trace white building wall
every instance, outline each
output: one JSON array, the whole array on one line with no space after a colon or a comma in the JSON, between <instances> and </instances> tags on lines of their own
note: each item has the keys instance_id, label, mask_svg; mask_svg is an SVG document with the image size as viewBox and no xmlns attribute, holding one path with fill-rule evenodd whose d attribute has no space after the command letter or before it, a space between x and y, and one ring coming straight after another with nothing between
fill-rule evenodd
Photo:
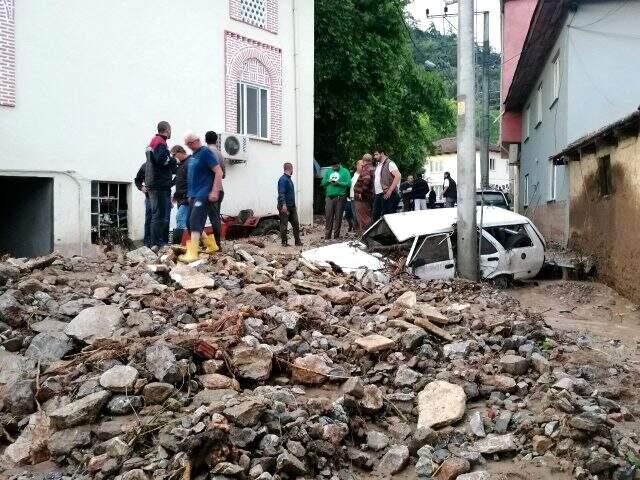
<instances>
[{"instance_id":1,"label":"white building wall","mask_svg":"<svg viewBox=\"0 0 640 480\"><path fill-rule=\"evenodd\" d=\"M425 176L430 186L434 186L439 197L441 195L444 178L444 172L449 172L454 181L458 182L457 167L457 153L430 156L425 163ZM490 169L489 174L489 181L490 185L503 187L504 190L508 190L509 184L509 172L508 159L502 159L499 152L490 152L489 156L495 165L495 169ZM476 187L480 189L480 153L476 151Z\"/></svg>"},{"instance_id":2,"label":"white building wall","mask_svg":"<svg viewBox=\"0 0 640 480\"><path fill-rule=\"evenodd\" d=\"M302 222L310 223L312 216L313 89L313 10L302 0L279 0L279 32L275 34L229 18L228 1L191 0L188 5L170 0L99 2L80 0L21 0L15 10L16 84L16 107L0 107L0 175L32 175L54 177L54 247L65 253L86 251L90 240L90 181L129 182L130 236L137 240L143 236L144 198L131 183L144 158L144 151L160 120L168 120L174 129L169 145L181 144L184 131L191 130L203 135L206 130L224 131L224 83L225 69L224 34L226 30L282 49L282 144L252 140L249 163L228 166L222 213L237 214L240 209L251 208L258 214L276 213L276 183L285 160L299 165L293 180L298 183L298 204ZM297 43L299 71L294 71L294 3L301 6L296 13L296 31L303 33ZM296 118L296 83L305 87L298 89L298 110L304 113ZM296 139L296 131L306 133Z\"/></svg>"}]
</instances>

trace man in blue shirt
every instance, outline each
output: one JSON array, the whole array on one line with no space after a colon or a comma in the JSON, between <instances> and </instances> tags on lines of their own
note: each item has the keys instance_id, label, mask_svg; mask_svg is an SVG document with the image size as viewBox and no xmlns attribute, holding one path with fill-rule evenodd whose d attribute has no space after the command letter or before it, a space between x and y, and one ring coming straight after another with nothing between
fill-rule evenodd
<instances>
[{"instance_id":1,"label":"man in blue shirt","mask_svg":"<svg viewBox=\"0 0 640 480\"><path fill-rule=\"evenodd\" d=\"M280 178L278 182L278 198L277 207L279 212L280 226L280 230L282 242L282 246L288 246L288 223L291 223L296 246L302 246L299 230L299 223L296 206L294 185L291 177L293 173L293 165L288 162L284 164L284 173Z\"/></svg>"},{"instance_id":2,"label":"man in blue shirt","mask_svg":"<svg viewBox=\"0 0 640 480\"><path fill-rule=\"evenodd\" d=\"M187 254L179 256L179 260L185 263L189 263L198 259L198 252L201 235L208 252L213 254L218 248L214 237L203 233L204 228L209 211L210 203L218 201L221 189L222 179L222 169L215 155L207 147L202 145L200 138L191 132L185 136L185 145L194 152L188 164L187 183L187 194L189 198L190 206L188 225L191 239L187 243Z\"/></svg>"}]
</instances>

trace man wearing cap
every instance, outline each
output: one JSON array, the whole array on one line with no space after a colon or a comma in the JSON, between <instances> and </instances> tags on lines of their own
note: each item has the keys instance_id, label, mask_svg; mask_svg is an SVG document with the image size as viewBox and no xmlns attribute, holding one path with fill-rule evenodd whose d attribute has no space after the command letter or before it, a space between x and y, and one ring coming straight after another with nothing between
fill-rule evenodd
<instances>
[{"instance_id":1,"label":"man wearing cap","mask_svg":"<svg viewBox=\"0 0 640 480\"><path fill-rule=\"evenodd\" d=\"M217 158L210 149L203 145L201 139L193 133L187 133L184 140L185 144L193 153L189 161L187 177L187 190L190 207L188 225L190 233L190 239L187 243L187 253L179 257L180 262L189 263L198 259L199 244L201 236L208 253L214 253L219 250L214 236L208 236L203 232L211 204L218 201L221 189L222 179L222 170Z\"/></svg>"}]
</instances>

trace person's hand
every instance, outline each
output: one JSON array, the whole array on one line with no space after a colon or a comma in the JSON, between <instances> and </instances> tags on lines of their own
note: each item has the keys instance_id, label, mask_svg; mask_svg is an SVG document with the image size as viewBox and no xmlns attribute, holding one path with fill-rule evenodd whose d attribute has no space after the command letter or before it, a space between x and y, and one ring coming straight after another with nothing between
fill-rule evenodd
<instances>
[{"instance_id":1,"label":"person's hand","mask_svg":"<svg viewBox=\"0 0 640 480\"><path fill-rule=\"evenodd\" d=\"M281 212L285 214L288 214L288 209L286 205L283 205L281 209Z\"/></svg>"},{"instance_id":2,"label":"person's hand","mask_svg":"<svg viewBox=\"0 0 640 480\"><path fill-rule=\"evenodd\" d=\"M147 192L148 194L148 190L146 186L144 185L143 184L141 191L146 194Z\"/></svg>"},{"instance_id":3,"label":"person's hand","mask_svg":"<svg viewBox=\"0 0 640 480\"><path fill-rule=\"evenodd\" d=\"M389 189L385 192L384 192L383 197L386 201L387 200L390 198L392 192L391 189Z\"/></svg>"},{"instance_id":4,"label":"person's hand","mask_svg":"<svg viewBox=\"0 0 640 480\"><path fill-rule=\"evenodd\" d=\"M219 198L219 192L211 191L209 194L208 198L210 202L217 202Z\"/></svg>"}]
</instances>

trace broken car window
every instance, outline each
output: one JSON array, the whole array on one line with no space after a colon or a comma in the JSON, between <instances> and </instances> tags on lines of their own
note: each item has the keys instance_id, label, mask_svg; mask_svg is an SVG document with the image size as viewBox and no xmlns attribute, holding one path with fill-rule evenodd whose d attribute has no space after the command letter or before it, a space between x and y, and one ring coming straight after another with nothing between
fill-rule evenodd
<instances>
[{"instance_id":1,"label":"broken car window","mask_svg":"<svg viewBox=\"0 0 640 480\"><path fill-rule=\"evenodd\" d=\"M480 251L480 255L488 255L495 254L497 253L497 249L495 247L488 239L483 236L482 237L478 236L479 240L481 237L481 242L482 242Z\"/></svg>"},{"instance_id":2,"label":"broken car window","mask_svg":"<svg viewBox=\"0 0 640 480\"><path fill-rule=\"evenodd\" d=\"M506 250L509 250L517 248L533 247L533 243L526 230L526 225L522 224L520 225L516 225L502 226L486 228L485 231L495 238Z\"/></svg>"},{"instance_id":3,"label":"broken car window","mask_svg":"<svg viewBox=\"0 0 640 480\"><path fill-rule=\"evenodd\" d=\"M412 267L416 268L427 264L451 260L450 259L448 240L447 242L448 234L441 234L428 236L423 240L417 251L411 264Z\"/></svg>"}]
</instances>

